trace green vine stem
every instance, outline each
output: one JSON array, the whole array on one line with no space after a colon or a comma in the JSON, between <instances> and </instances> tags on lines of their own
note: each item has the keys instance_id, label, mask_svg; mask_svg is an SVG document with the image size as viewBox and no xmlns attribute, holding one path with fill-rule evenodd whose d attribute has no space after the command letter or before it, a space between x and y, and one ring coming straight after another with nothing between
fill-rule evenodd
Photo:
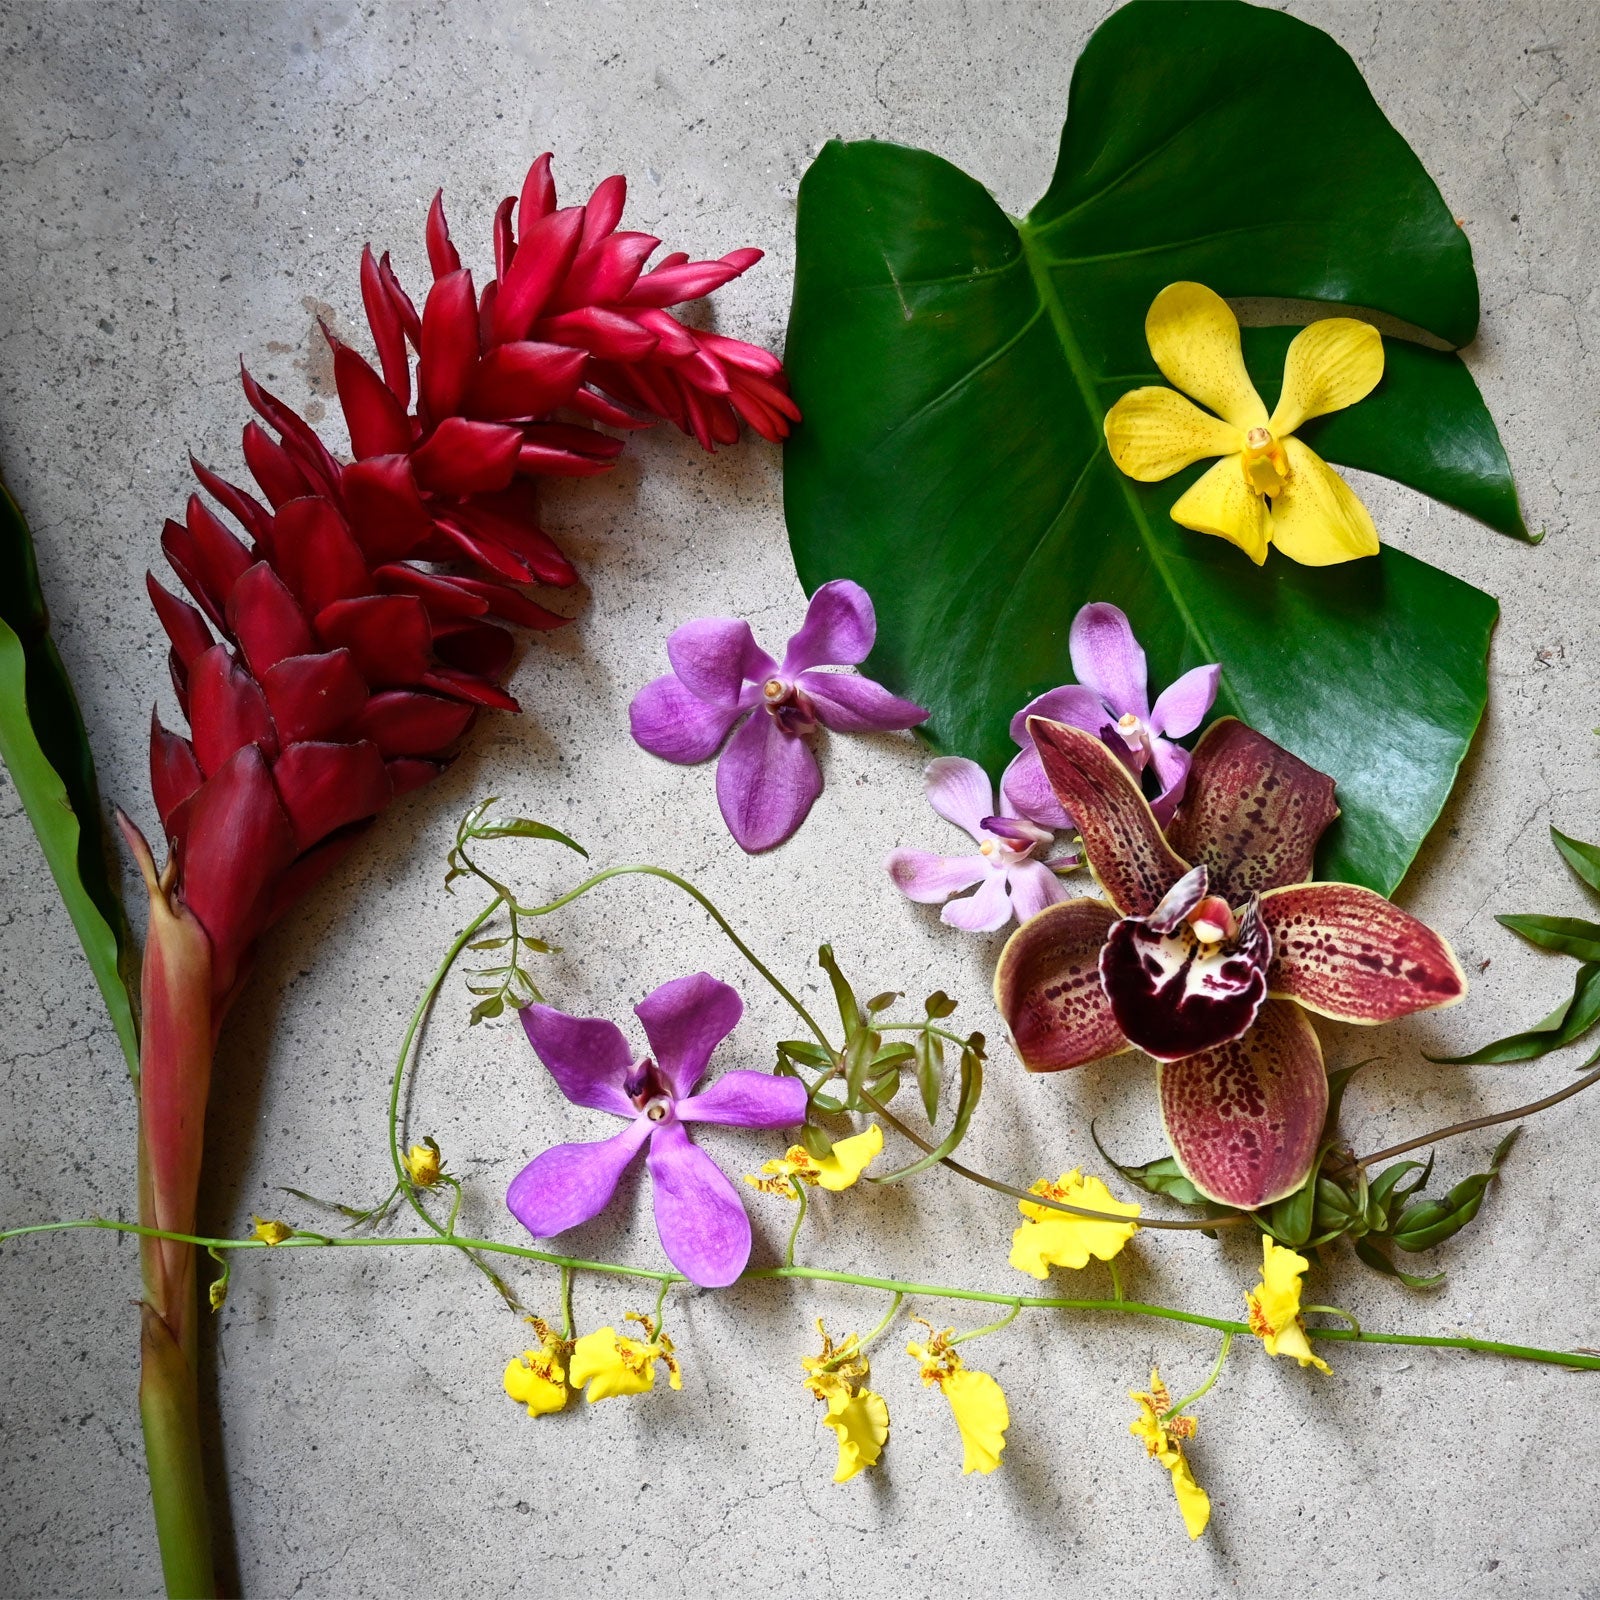
<instances>
[{"instance_id":1,"label":"green vine stem","mask_svg":"<svg viewBox=\"0 0 1600 1600\"><path fill-rule=\"evenodd\" d=\"M88 1229L159 1238L219 1251L447 1247L515 1257L578 1272L589 1272L648 1281L660 1287L689 1282L677 1272L563 1256L532 1247L474 1238L450 1238L439 1235L365 1238L296 1234L276 1246L254 1238L232 1239L173 1234L107 1218L88 1218L20 1226L0 1231L0 1243L43 1233ZM1250 1333L1246 1323L1140 1301L1052 1296L1027 1296L948 1285L917 1283L871 1275L804 1266L777 1266L748 1269L738 1281L789 1280L845 1284L909 1298L972 1302L1033 1310L1067 1310L1144 1316L1236 1334ZM1600 1370L1600 1355L1535 1347L1467 1337L1398 1334L1343 1328L1309 1328L1308 1337L1321 1341L1456 1349L1583 1370Z\"/></svg>"},{"instance_id":2,"label":"green vine stem","mask_svg":"<svg viewBox=\"0 0 1600 1600\"><path fill-rule=\"evenodd\" d=\"M1217 1383L1236 1334L1231 1330L1224 1335L1218 1355L1208 1376L1198 1388L1170 1407L1159 1419L1163 1424L1171 1420L1205 1395Z\"/></svg>"}]
</instances>

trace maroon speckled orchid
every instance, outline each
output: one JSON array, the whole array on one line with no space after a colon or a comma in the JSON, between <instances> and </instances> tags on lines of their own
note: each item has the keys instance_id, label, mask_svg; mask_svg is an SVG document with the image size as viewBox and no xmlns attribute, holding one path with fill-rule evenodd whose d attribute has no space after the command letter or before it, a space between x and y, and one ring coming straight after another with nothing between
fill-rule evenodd
<instances>
[{"instance_id":1,"label":"maroon speckled orchid","mask_svg":"<svg viewBox=\"0 0 1600 1600\"><path fill-rule=\"evenodd\" d=\"M1346 1022L1374 1024L1454 1003L1466 993L1466 978L1442 937L1371 890L1349 884L1309 882L1316 845L1337 812L1333 781L1231 717L1213 723L1194 750L1184 803L1164 833L1134 778L1103 742L1077 728L1036 718L1029 725L1047 777L1079 828L1089 864L1106 897L1073 899L1046 909L1012 936L995 971L995 999L1026 1067L1041 1072L1073 1067L1138 1048L1158 1059L1162 1120L1177 1163L1204 1196L1234 1207L1255 1208L1295 1192L1310 1173L1327 1108L1327 1082L1320 1045L1305 1010Z\"/></svg>"}]
</instances>

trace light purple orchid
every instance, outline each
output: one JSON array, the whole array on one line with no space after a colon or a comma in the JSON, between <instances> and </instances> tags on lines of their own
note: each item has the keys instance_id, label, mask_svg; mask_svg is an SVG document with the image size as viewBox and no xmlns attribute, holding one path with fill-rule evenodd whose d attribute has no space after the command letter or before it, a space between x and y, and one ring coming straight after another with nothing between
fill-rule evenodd
<instances>
[{"instance_id":1,"label":"light purple orchid","mask_svg":"<svg viewBox=\"0 0 1600 1600\"><path fill-rule=\"evenodd\" d=\"M897 887L911 899L924 903L946 902L940 920L966 931L992 933L1015 916L1020 924L1048 906L1069 898L1052 869L1076 866L1077 856L1061 857L1048 864L1042 858L1054 840L1052 832L1020 816L1003 794L997 815L989 777L975 761L956 757L939 757L925 768L926 794L931 806L940 816L964 829L979 846L978 853L950 857L920 850L896 849L885 859L885 867ZM950 898L976 885L977 893L965 898Z\"/></svg>"},{"instance_id":2,"label":"light purple orchid","mask_svg":"<svg viewBox=\"0 0 1600 1600\"><path fill-rule=\"evenodd\" d=\"M750 1221L732 1184L710 1158L690 1141L684 1124L700 1122L766 1129L794 1127L806 1118L807 1089L800 1080L746 1070L727 1071L705 1092L693 1093L716 1046L734 1029L742 1014L742 1001L734 989L702 971L661 985L634 1008L653 1054L635 1057L620 1029L607 1019L575 1017L540 1004L521 1011L525 1034L569 1102L629 1119L629 1127L609 1140L553 1146L531 1161L508 1187L507 1204L513 1215L537 1238L549 1238L594 1217L610 1202L623 1173L647 1142L657 1230L668 1260L691 1281L705 1287L726 1287L743 1273L751 1248Z\"/></svg>"},{"instance_id":3,"label":"light purple orchid","mask_svg":"<svg viewBox=\"0 0 1600 1600\"><path fill-rule=\"evenodd\" d=\"M800 630L789 640L781 665L758 646L747 622L726 618L703 619L682 625L667 639L667 653L673 672L642 687L630 705L630 725L636 742L655 755L680 764L702 763L727 743L717 764L716 789L721 812L738 845L751 854L783 843L799 828L822 789L822 774L807 739L819 723L838 732L904 730L926 720L928 712L859 675L819 671L822 666L855 666L869 655L877 636L874 609L866 591L850 580L834 580L816 590Z\"/></svg>"},{"instance_id":4,"label":"light purple orchid","mask_svg":"<svg viewBox=\"0 0 1600 1600\"><path fill-rule=\"evenodd\" d=\"M1103 739L1137 776L1153 765L1160 792L1150 803L1158 821L1166 827L1183 796L1191 760L1189 752L1171 741L1195 731L1215 700L1221 668L1215 664L1193 668L1168 687L1151 707L1148 697L1146 658L1123 611L1111 604L1097 601L1079 609L1069 634L1070 657L1079 683L1051 690L1025 705L1012 720L1010 733L1021 749L1002 777L1001 792L1018 813L1052 830L1070 827L1072 821L1049 784L1026 724L1031 716L1067 723Z\"/></svg>"}]
</instances>

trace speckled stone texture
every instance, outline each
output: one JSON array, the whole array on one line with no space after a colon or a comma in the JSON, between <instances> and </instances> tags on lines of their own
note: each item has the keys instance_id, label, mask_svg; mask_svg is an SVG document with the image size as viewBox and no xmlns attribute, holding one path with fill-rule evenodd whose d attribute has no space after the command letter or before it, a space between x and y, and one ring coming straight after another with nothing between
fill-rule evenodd
<instances>
[{"instance_id":1,"label":"speckled stone texture","mask_svg":"<svg viewBox=\"0 0 1600 1600\"><path fill-rule=\"evenodd\" d=\"M241 1259L204 1375L226 1488L224 1571L247 1596L751 1594L1599 1595L1600 1379L1444 1352L1335 1349L1331 1379L1240 1349L1203 1407L1191 1457L1216 1506L1211 1534L1187 1543L1166 1480L1125 1430L1153 1359L1180 1394L1200 1381L1216 1349L1209 1333L1146 1320L1033 1313L971 1352L1006 1385L1014 1424L1001 1471L964 1479L948 1407L918 1384L901 1325L873 1353L895 1428L878 1473L834 1487L834 1443L797 1379L819 1312L837 1332L877 1321L882 1296L853 1288L764 1285L671 1298L685 1388L531 1421L500 1394L500 1367L528 1333L465 1264L441 1252L366 1251ZM391 246L407 283L422 280L424 209L441 181L468 260L482 266L493 204L548 147L567 196L618 170L631 178L627 221L699 256L753 243L769 257L716 299L718 326L777 348L784 334L797 181L826 136L885 137L941 151L1023 211L1048 180L1074 58L1106 7L1077 0L396 4L1 4L0 466L34 522L45 584L110 797L149 821L143 754L151 699L171 711L163 640L141 590L162 522L190 490L184 453L238 468L237 357L332 431L337 414L318 316L365 348L356 272L363 241ZM866 986L961 997L957 1021L1000 1037L986 988L998 941L959 936L890 891L879 864L890 847L955 840L923 804L911 738L831 739L824 799L791 845L753 862L734 849L716 817L710 771L666 767L631 745L624 710L680 620L731 611L781 642L803 605L784 542L778 450L751 440L712 458L666 428L634 438L614 475L550 492L546 519L588 576L575 626L529 642L513 681L527 715L486 718L447 777L398 806L348 864L272 937L222 1039L203 1223L239 1234L254 1211L309 1220L283 1186L365 1203L385 1192L384 1087L411 1002L473 901L443 894L440 865L457 816L484 793L574 833L601 865L644 857L692 875L807 998L823 1003L813 951L825 936ZM1523 548L1390 484L1360 484L1387 539L1501 596L1489 720L1402 900L1453 938L1475 986L1463 1008L1377 1033L1322 1027L1332 1063L1376 1056L1349 1096L1347 1126L1366 1148L1559 1086L1577 1062L1446 1070L1422 1060L1531 1022L1554 1004L1571 966L1518 945L1494 912L1587 910L1545 828L1600 835L1594 530L1600 417L1597 14L1580 0L1295 3L1351 50L1471 234L1483 288L1483 335L1468 356L1505 437L1540 549ZM0 1252L0 1593L146 1596L160 1589L136 1414L135 1251L128 1240L79 1234ZM0 787L0 1221L133 1213L134 1107L115 1043L14 793ZM1419 1296L1340 1258L1313 1289L1379 1329L1469 1331L1562 1346L1600 1344L1589 1103L1575 1100L1530 1127L1477 1227L1438 1253L1449 1284ZM410 1115L467 1181L466 1228L515 1239L499 1195L545 1143L608 1131L559 1099L512 1026L474 1028L452 983L430 1028ZM694 906L667 885L625 881L553 918L545 992L571 1009L620 1016L651 985L701 966L742 986L749 1010L722 1063L761 1067L793 1025ZM1014 1290L1008 1204L942 1173L900 1189L822 1198L802 1249L809 1262ZM1022 1182L1093 1158L1089 1125L1131 1160L1159 1153L1152 1068L1131 1058L1034 1081L999 1047L967 1158ZM1141 1297L1237 1316L1257 1258L1250 1240L1143 1234L1127 1252L1124 1280ZM645 1190L630 1184L612 1215L573 1236L583 1253L658 1264ZM575 861L550 847L515 846L497 859L534 896L574 882ZM576 1297L583 1328L647 1307L645 1288L584 1276ZM735 1172L774 1152L775 1140L724 1129L704 1141ZM752 1195L760 1261L781 1249L785 1204ZM1441 1151L1446 1179L1471 1171L1494 1140L1485 1133ZM553 1272L516 1273L530 1305L554 1307ZM972 1326L979 1310L920 1304L930 1316Z\"/></svg>"}]
</instances>

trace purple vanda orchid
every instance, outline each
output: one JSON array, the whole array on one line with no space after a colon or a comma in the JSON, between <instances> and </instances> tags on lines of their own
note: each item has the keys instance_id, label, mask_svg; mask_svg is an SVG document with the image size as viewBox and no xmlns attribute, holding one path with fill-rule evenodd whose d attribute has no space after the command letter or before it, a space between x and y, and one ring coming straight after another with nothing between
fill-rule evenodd
<instances>
[{"instance_id":1,"label":"purple vanda orchid","mask_svg":"<svg viewBox=\"0 0 1600 1600\"><path fill-rule=\"evenodd\" d=\"M749 1260L752 1228L735 1188L713 1161L690 1141L685 1125L697 1122L766 1129L785 1129L805 1121L807 1092L801 1081L748 1070L726 1071L704 1092L694 1093L715 1047L735 1028L742 1014L742 1001L734 989L701 971L655 988L635 1009L651 1051L637 1056L618 1027L607 1019L575 1017L543 1005L531 1005L520 1013L529 1042L570 1103L628 1119L629 1126L609 1140L553 1146L531 1161L511 1183L506 1197L509 1210L535 1238L549 1238L592 1218L609 1204L626 1169L648 1142L655 1218L662 1246L671 1264L697 1285L720 1288L737 1280Z\"/></svg>"},{"instance_id":2,"label":"purple vanda orchid","mask_svg":"<svg viewBox=\"0 0 1600 1600\"><path fill-rule=\"evenodd\" d=\"M1160 790L1150 803L1158 822L1167 826L1183 796L1191 760L1189 752L1172 741L1195 731L1216 697L1221 667L1215 664L1194 668L1166 688L1150 706L1146 657L1125 614L1115 605L1097 601L1079 609L1069 633L1070 658L1078 683L1051 690L1025 705L1012 720L1009 733L1021 749L1002 776L1002 793L1017 812L1047 828L1064 829L1072 823L1051 787L1027 727L1030 716L1066 723L1102 738L1137 776L1152 765Z\"/></svg>"},{"instance_id":3,"label":"purple vanda orchid","mask_svg":"<svg viewBox=\"0 0 1600 1600\"><path fill-rule=\"evenodd\" d=\"M941 817L965 830L980 848L974 853L956 856L899 848L887 856L884 866L893 882L908 898L924 903L945 902L940 920L961 930L984 933L1001 929L1014 915L1019 923L1069 896L1053 870L1077 865L1076 855L1047 862L1043 858L1053 842L1054 833L1018 815L1003 793L997 815L990 780L978 763L960 757L939 757L924 769L928 802ZM951 898L976 885L977 892L963 898Z\"/></svg>"},{"instance_id":4,"label":"purple vanda orchid","mask_svg":"<svg viewBox=\"0 0 1600 1600\"><path fill-rule=\"evenodd\" d=\"M746 852L755 853L783 843L800 827L822 789L822 773L808 741L819 724L837 732L906 730L927 719L928 712L858 674L820 671L825 666L856 666L871 652L876 636L875 612L866 591L850 580L834 580L815 591L800 630L790 638L781 664L758 646L747 622L726 618L703 619L682 625L667 639L667 654L673 671L641 688L630 706L630 725L635 742L651 753L679 764L700 763L722 749L715 780L719 807L733 837Z\"/></svg>"}]
</instances>

